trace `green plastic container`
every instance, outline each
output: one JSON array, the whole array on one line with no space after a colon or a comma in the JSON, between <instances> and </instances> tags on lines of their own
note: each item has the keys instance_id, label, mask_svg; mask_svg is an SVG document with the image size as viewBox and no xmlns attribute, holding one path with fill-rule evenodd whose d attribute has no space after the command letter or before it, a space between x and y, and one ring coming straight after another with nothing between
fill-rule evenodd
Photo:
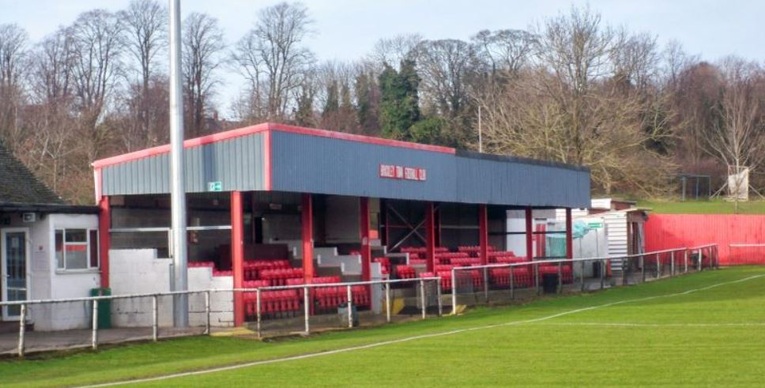
<instances>
[{"instance_id":1,"label":"green plastic container","mask_svg":"<svg viewBox=\"0 0 765 388\"><path fill-rule=\"evenodd\" d=\"M111 300L98 300L98 312L97 323L99 329L106 329L111 328ZM94 288L90 290L90 296L111 296L111 288Z\"/></svg>"}]
</instances>

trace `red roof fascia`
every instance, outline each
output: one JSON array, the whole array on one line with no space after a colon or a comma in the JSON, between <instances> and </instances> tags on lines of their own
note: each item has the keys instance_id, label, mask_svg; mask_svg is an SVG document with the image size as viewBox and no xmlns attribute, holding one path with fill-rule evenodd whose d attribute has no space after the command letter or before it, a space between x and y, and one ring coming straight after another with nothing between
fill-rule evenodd
<instances>
[{"instance_id":1,"label":"red roof fascia","mask_svg":"<svg viewBox=\"0 0 765 388\"><path fill-rule=\"evenodd\" d=\"M414 143L332 131L273 123L264 123L256 125L231 130L184 141L184 148L189 148L263 132L270 132L277 131L357 142L394 147L405 148L433 152L456 154L455 148ZM171 152L169 144L98 160L92 163L93 167L97 169L112 165L159 155Z\"/></svg>"}]
</instances>

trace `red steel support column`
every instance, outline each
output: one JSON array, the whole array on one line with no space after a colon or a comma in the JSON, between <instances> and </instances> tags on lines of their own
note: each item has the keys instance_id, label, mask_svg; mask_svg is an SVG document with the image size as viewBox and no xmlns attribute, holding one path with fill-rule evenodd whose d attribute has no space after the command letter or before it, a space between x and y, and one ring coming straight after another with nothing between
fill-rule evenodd
<instances>
[{"instance_id":1,"label":"red steel support column","mask_svg":"<svg viewBox=\"0 0 765 388\"><path fill-rule=\"evenodd\" d=\"M526 255L530 261L533 257L533 235L532 231L533 227L532 208L528 206L525 210L526 248Z\"/></svg>"},{"instance_id":2,"label":"red steel support column","mask_svg":"<svg viewBox=\"0 0 765 388\"><path fill-rule=\"evenodd\" d=\"M369 199L365 197L360 197L360 231L361 243L360 250L362 262L362 280L367 281L371 280L371 259L370 230L369 203Z\"/></svg>"},{"instance_id":3,"label":"red steel support column","mask_svg":"<svg viewBox=\"0 0 765 388\"><path fill-rule=\"evenodd\" d=\"M481 264L484 265L488 264L488 254L489 250L488 245L488 221L487 206L484 204L480 204L478 209L479 213L479 233L480 253L479 255Z\"/></svg>"},{"instance_id":4,"label":"red steel support column","mask_svg":"<svg viewBox=\"0 0 765 388\"><path fill-rule=\"evenodd\" d=\"M99 200L99 219L98 223L99 227L98 231L99 237L100 275L100 286L106 288L110 286L110 276L109 272L110 268L109 261L110 239L111 213L109 199L107 196L102 196Z\"/></svg>"},{"instance_id":5,"label":"red steel support column","mask_svg":"<svg viewBox=\"0 0 765 388\"><path fill-rule=\"evenodd\" d=\"M426 267L428 272L433 272L435 265L435 233L434 210L434 204L431 202L427 202L426 205L425 217L426 237L427 260Z\"/></svg>"},{"instance_id":6,"label":"red steel support column","mask_svg":"<svg viewBox=\"0 0 765 388\"><path fill-rule=\"evenodd\" d=\"M310 193L303 193L301 199L302 209L301 213L302 235L302 245L304 278L307 284L311 281L314 275L313 258L313 216L312 197Z\"/></svg>"},{"instance_id":7,"label":"red steel support column","mask_svg":"<svg viewBox=\"0 0 765 388\"><path fill-rule=\"evenodd\" d=\"M566 215L565 213L566 221L566 258L571 259L573 258L573 241L572 218L572 208L566 208Z\"/></svg>"},{"instance_id":8,"label":"red steel support column","mask_svg":"<svg viewBox=\"0 0 765 388\"><path fill-rule=\"evenodd\" d=\"M244 277L244 235L243 206L242 193L234 190L231 194L230 218L231 216L231 256L233 275L233 287L236 289L243 287ZM245 318L245 306L243 296L241 292L234 292L234 320L235 326L243 326Z\"/></svg>"}]
</instances>

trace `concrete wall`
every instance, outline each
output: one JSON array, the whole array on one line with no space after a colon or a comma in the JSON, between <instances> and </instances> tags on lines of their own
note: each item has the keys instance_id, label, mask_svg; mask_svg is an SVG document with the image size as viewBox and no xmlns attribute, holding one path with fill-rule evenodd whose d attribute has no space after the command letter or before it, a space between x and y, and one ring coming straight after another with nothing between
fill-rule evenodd
<instances>
[{"instance_id":1,"label":"concrete wall","mask_svg":"<svg viewBox=\"0 0 765 388\"><path fill-rule=\"evenodd\" d=\"M111 265L110 270L112 290L113 295L165 293L170 291L170 259L157 257L155 250L143 249L139 250L110 250ZM113 300L112 306L112 325L120 327L131 327L150 326L152 322L152 297ZM232 276L213 276L210 267L189 268L188 277L189 290L231 290L233 286ZM211 324L217 326L233 326L233 295L229 292L211 292ZM205 324L206 317L205 312L204 293L189 295L189 323L193 326L201 326ZM159 326L173 326L172 310L172 297L159 297Z\"/></svg>"}]
</instances>

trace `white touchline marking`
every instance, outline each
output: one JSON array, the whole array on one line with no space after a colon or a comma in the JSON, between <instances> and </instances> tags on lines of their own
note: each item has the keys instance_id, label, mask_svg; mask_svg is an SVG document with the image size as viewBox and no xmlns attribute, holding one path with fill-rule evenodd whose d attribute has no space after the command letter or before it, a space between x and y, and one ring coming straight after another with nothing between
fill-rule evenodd
<instances>
[{"instance_id":1,"label":"white touchline marking","mask_svg":"<svg viewBox=\"0 0 765 388\"><path fill-rule=\"evenodd\" d=\"M656 323L614 322L610 323L598 322L570 322L568 323L541 323L540 326L577 326L600 327L655 327L659 328L664 327L692 328L696 327L703 328L715 327L719 328L728 327L760 327L765 326L765 322L752 322L730 323Z\"/></svg>"},{"instance_id":2,"label":"white touchline marking","mask_svg":"<svg viewBox=\"0 0 765 388\"><path fill-rule=\"evenodd\" d=\"M638 302L684 295L707 290L726 285L744 282L765 276L762 274L727 282L719 283L706 287L675 293L615 302L572 310L543 317L519 321L515 321L496 324L460 329L437 333L426 334L363 345L326 351L274 359L257 361L240 364L197 371L177 373L147 378L83 386L80 388L90 388L105 387L152 382L192 376L222 372L251 367L320 357L374 348L424 339L446 336L480 330L542 322L564 316L622 304Z\"/></svg>"}]
</instances>

